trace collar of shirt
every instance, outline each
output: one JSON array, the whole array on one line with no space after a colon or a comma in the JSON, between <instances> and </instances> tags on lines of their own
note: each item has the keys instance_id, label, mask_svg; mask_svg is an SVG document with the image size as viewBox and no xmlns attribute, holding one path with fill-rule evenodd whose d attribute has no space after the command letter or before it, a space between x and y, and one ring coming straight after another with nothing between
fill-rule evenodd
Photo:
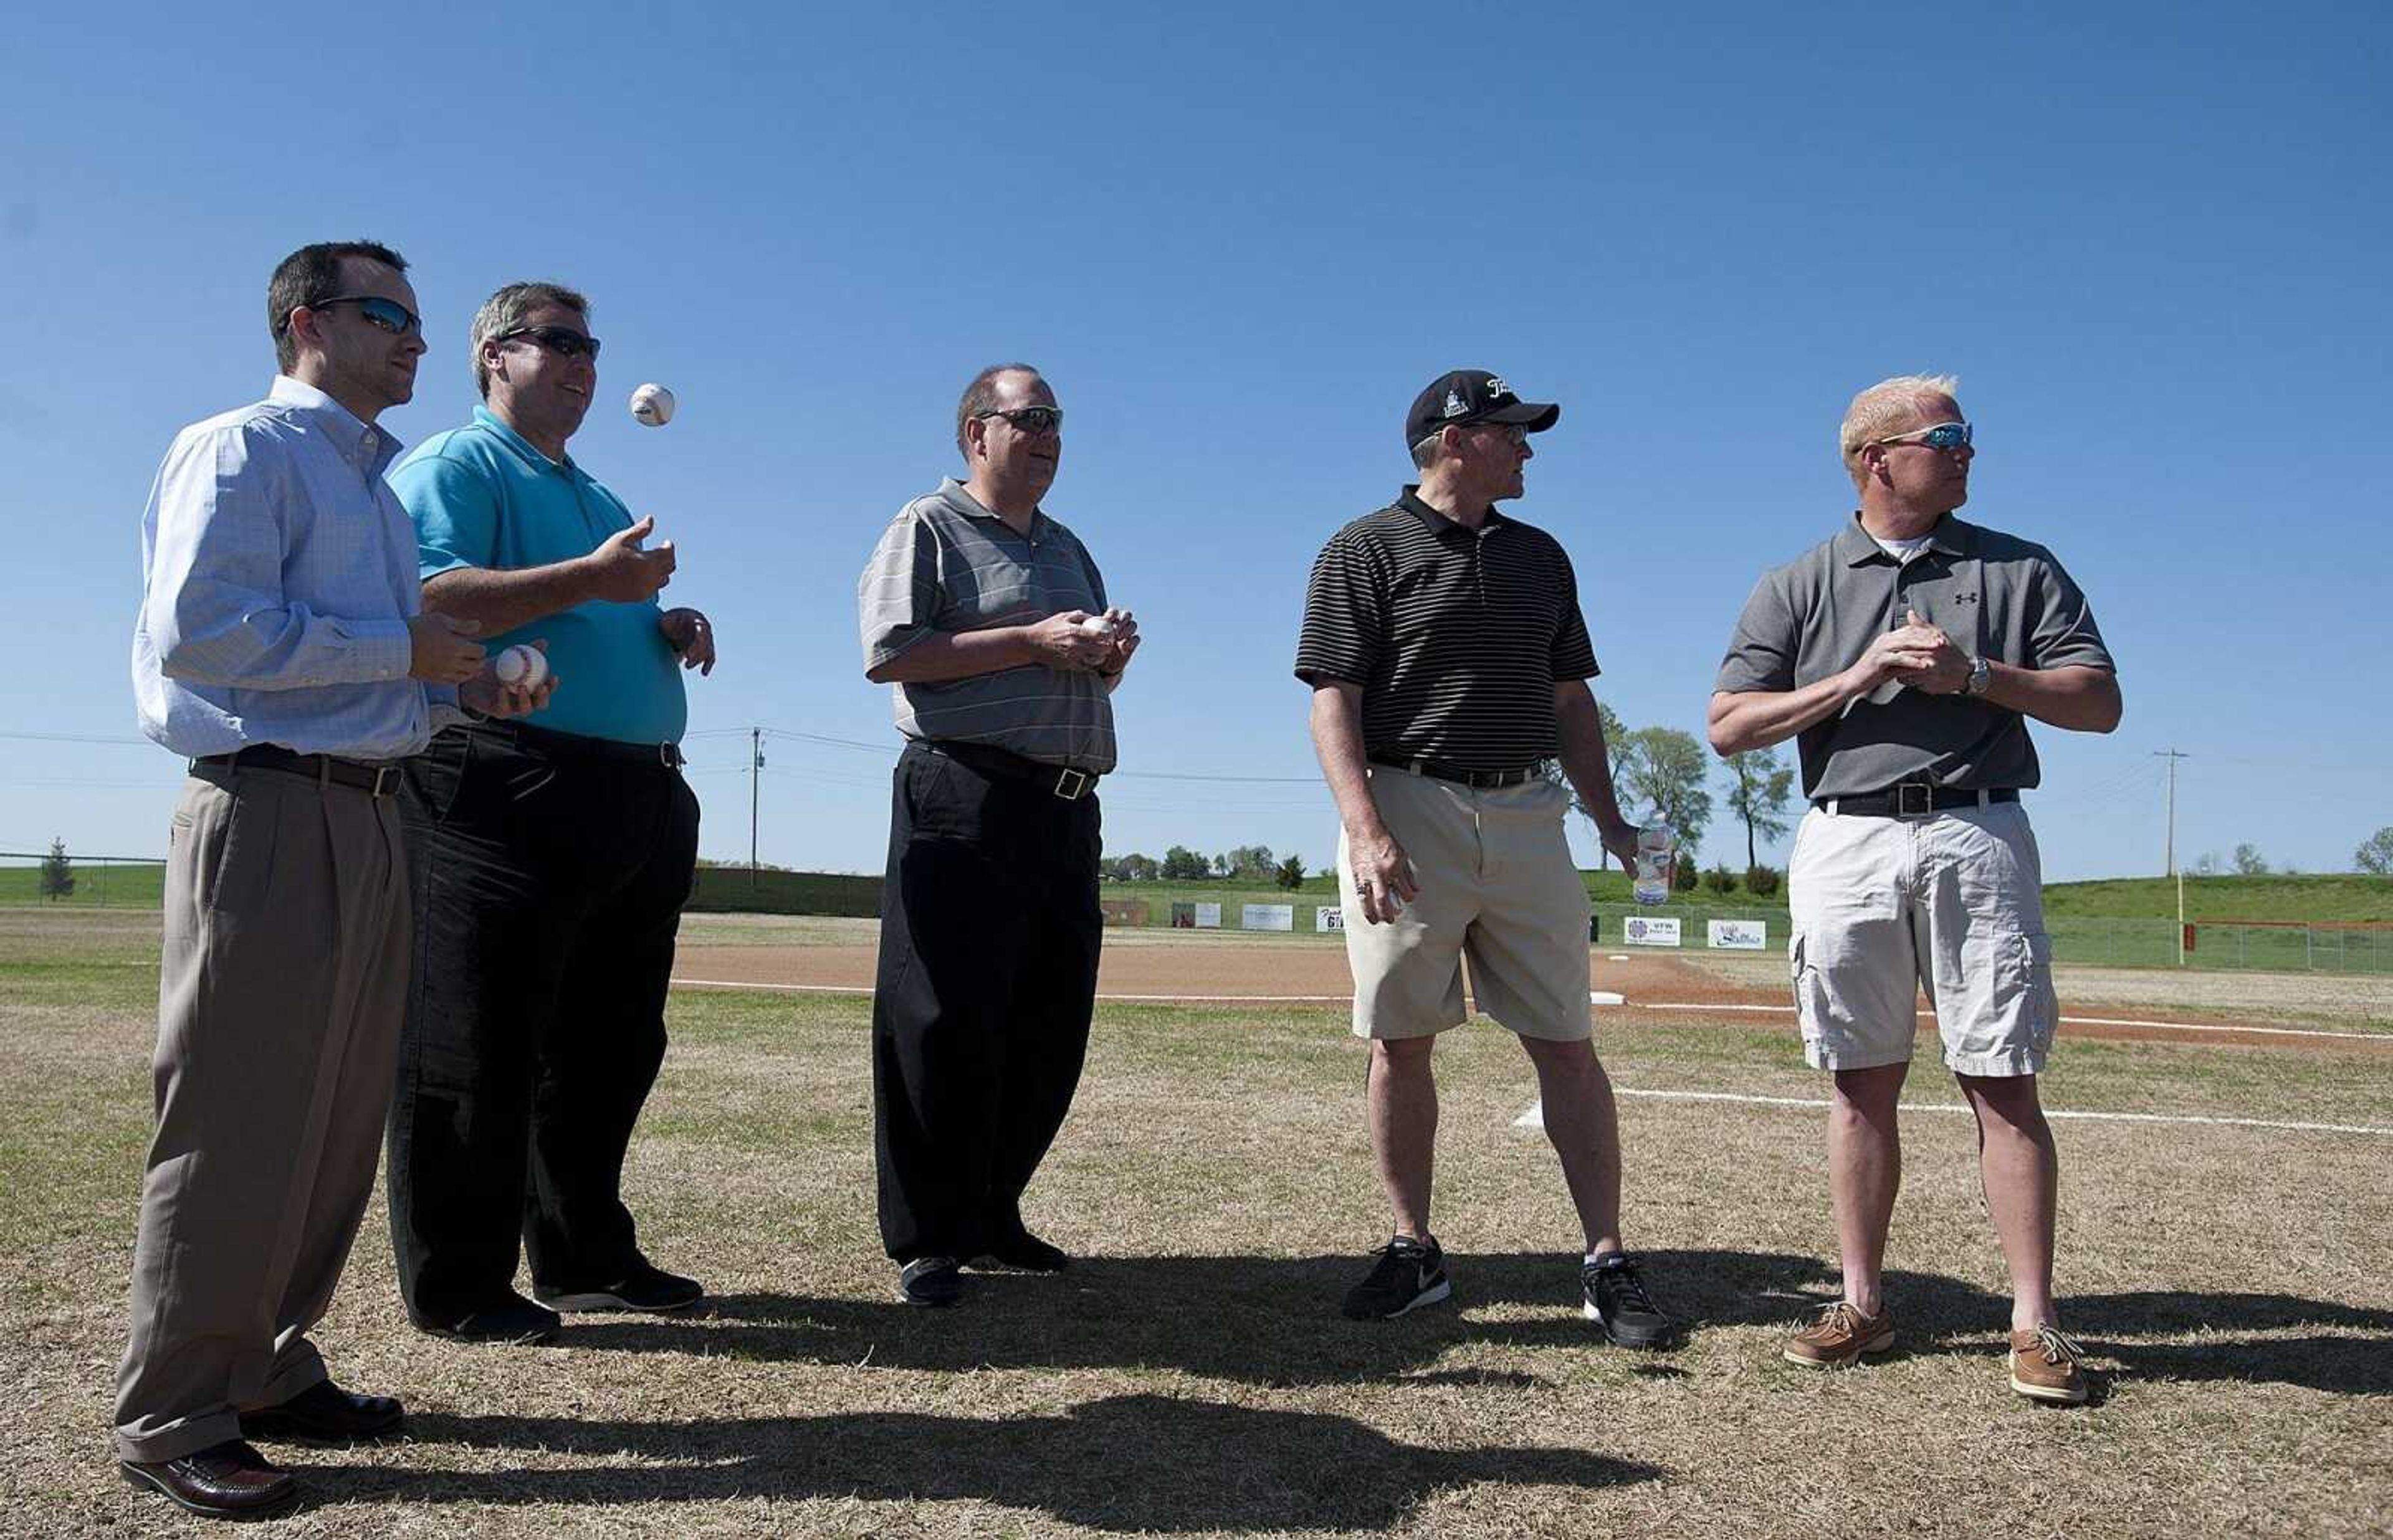
<instances>
[{"instance_id":1,"label":"collar of shirt","mask_svg":"<svg viewBox=\"0 0 2393 1540\"><path fill-rule=\"evenodd\" d=\"M488 430L531 469L562 475L573 481L587 480L587 476L569 455L562 461L553 460L530 443L484 404L477 404L473 411L474 424Z\"/></svg>"},{"instance_id":2,"label":"collar of shirt","mask_svg":"<svg viewBox=\"0 0 2393 1540\"><path fill-rule=\"evenodd\" d=\"M951 476L943 477L937 494L961 515L976 519L1005 523L1003 517L979 502L960 481ZM1051 522L1041 509L1034 508L1027 537L1035 542L1042 538L1045 525Z\"/></svg>"},{"instance_id":3,"label":"collar of shirt","mask_svg":"<svg viewBox=\"0 0 2393 1540\"><path fill-rule=\"evenodd\" d=\"M1876 562L1900 565L1899 559L1886 551L1861 523L1861 515L1857 511L1836 537L1832 546L1836 559L1845 567L1856 567ZM1947 512L1929 531L1929 548L1957 557L1975 553L1977 529Z\"/></svg>"},{"instance_id":4,"label":"collar of shirt","mask_svg":"<svg viewBox=\"0 0 2393 1540\"><path fill-rule=\"evenodd\" d=\"M1395 505L1419 518L1432 534L1444 538L1451 532L1469 538L1478 538L1510 522L1491 504L1482 524L1475 531L1425 502L1419 495L1419 484L1406 484Z\"/></svg>"},{"instance_id":5,"label":"collar of shirt","mask_svg":"<svg viewBox=\"0 0 2393 1540\"><path fill-rule=\"evenodd\" d=\"M386 429L363 423L328 394L294 377L276 375L267 399L285 408L325 436L345 460L373 476L385 472L405 446Z\"/></svg>"}]
</instances>

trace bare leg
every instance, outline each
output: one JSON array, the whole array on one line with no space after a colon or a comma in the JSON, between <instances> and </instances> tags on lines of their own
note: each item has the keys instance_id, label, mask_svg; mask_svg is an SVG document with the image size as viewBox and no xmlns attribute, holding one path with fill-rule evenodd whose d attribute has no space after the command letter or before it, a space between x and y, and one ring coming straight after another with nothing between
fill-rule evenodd
<instances>
[{"instance_id":1,"label":"bare leg","mask_svg":"<svg viewBox=\"0 0 2393 1540\"><path fill-rule=\"evenodd\" d=\"M2015 1330L2059 1324L2052 1295L2058 1178L2057 1149L2040 1104L2036 1077L1987 1077L1955 1076L1977 1117L1983 1191L2010 1271L2014 1299L2011 1323Z\"/></svg>"},{"instance_id":2,"label":"bare leg","mask_svg":"<svg viewBox=\"0 0 2393 1540\"><path fill-rule=\"evenodd\" d=\"M1620 1156L1615 1102L1606 1075L1589 1041L1561 1042L1522 1038L1521 1041L1537 1073L1546 1131L1560 1159L1567 1186L1584 1227L1588 1252L1595 1255L1623 1249L1619 1231Z\"/></svg>"},{"instance_id":3,"label":"bare leg","mask_svg":"<svg viewBox=\"0 0 2393 1540\"><path fill-rule=\"evenodd\" d=\"M1828 1121L1830 1183L1843 1276L1844 1298L1866 1315L1875 1317L1884 1312L1881 1285L1884 1254L1901 1173L1901 1156L1896 1108L1908 1063L1834 1073L1834 1096Z\"/></svg>"},{"instance_id":4,"label":"bare leg","mask_svg":"<svg viewBox=\"0 0 2393 1540\"><path fill-rule=\"evenodd\" d=\"M1435 1038L1371 1041L1367 1077L1367 1116L1378 1174L1390 1205L1397 1234L1418 1241L1428 1241L1438 1105L1432 1059Z\"/></svg>"}]
</instances>

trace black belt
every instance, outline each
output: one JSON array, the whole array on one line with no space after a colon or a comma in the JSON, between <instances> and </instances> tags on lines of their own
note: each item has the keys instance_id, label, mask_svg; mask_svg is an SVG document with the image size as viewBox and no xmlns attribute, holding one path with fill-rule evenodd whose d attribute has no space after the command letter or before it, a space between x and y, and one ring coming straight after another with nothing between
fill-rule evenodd
<instances>
[{"instance_id":1,"label":"black belt","mask_svg":"<svg viewBox=\"0 0 2393 1540\"><path fill-rule=\"evenodd\" d=\"M275 745L252 745L231 753L201 757L192 765L260 768L313 779L320 785L334 785L364 790L377 798L396 791L400 769L397 763L371 764L318 754L299 754Z\"/></svg>"},{"instance_id":2,"label":"black belt","mask_svg":"<svg viewBox=\"0 0 2393 1540\"><path fill-rule=\"evenodd\" d=\"M1424 759L1402 757L1391 754L1370 753L1366 756L1372 764L1461 784L1476 789L1497 789L1523 784L1539 777L1539 767L1497 771L1471 770Z\"/></svg>"},{"instance_id":3,"label":"black belt","mask_svg":"<svg viewBox=\"0 0 2393 1540\"><path fill-rule=\"evenodd\" d=\"M1881 792L1814 800L1814 805L1837 816L1850 815L1916 818L1927 817L1936 812L1994 803L2017 803L2020 793L2016 789L2001 789L1981 790L1937 788L1922 783L1906 783Z\"/></svg>"},{"instance_id":4,"label":"black belt","mask_svg":"<svg viewBox=\"0 0 2393 1540\"><path fill-rule=\"evenodd\" d=\"M475 729L511 738L523 748L554 758L601 758L673 769L687 763L677 744L671 742L632 742L564 733L511 721L487 720L475 724Z\"/></svg>"},{"instance_id":5,"label":"black belt","mask_svg":"<svg viewBox=\"0 0 2393 1540\"><path fill-rule=\"evenodd\" d=\"M1077 801L1092 790L1101 774L1033 760L993 746L958 741L916 739L921 748L986 773L1038 784L1064 801Z\"/></svg>"}]
</instances>

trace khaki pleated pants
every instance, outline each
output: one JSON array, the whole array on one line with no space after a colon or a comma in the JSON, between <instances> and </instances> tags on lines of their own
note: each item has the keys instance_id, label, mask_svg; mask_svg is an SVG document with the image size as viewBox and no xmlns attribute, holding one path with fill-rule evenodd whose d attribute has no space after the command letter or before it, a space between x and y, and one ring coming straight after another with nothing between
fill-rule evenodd
<instances>
[{"instance_id":1,"label":"khaki pleated pants","mask_svg":"<svg viewBox=\"0 0 2393 1540\"><path fill-rule=\"evenodd\" d=\"M408 975L410 924L403 839L394 799L267 768L195 765L175 815L165 881L158 1035L153 1067L157 1121L145 1171L132 1277L129 1342L118 1374L114 1444L123 1460L161 1462L238 1437L240 1412L281 1403L327 1377L307 1332L328 1308L370 1196L393 1077Z\"/></svg>"}]
</instances>

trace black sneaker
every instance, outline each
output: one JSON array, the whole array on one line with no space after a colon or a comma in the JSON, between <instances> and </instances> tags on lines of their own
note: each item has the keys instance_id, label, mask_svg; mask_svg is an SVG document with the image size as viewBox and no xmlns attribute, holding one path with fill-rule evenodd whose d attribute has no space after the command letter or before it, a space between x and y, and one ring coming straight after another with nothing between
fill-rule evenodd
<instances>
[{"instance_id":1,"label":"black sneaker","mask_svg":"<svg viewBox=\"0 0 2393 1540\"><path fill-rule=\"evenodd\" d=\"M554 1340L561 1329L558 1314L508 1290L504 1296L479 1309L441 1317L412 1317L416 1327L428 1335L464 1342L516 1345L539 1345Z\"/></svg>"},{"instance_id":2,"label":"black sneaker","mask_svg":"<svg viewBox=\"0 0 2393 1540\"><path fill-rule=\"evenodd\" d=\"M534 1297L543 1305L558 1312L617 1311L660 1312L686 1309L704 1297L704 1287L696 1280L668 1272L642 1259L636 1261L624 1278L602 1287L581 1289L559 1289L535 1285Z\"/></svg>"},{"instance_id":3,"label":"black sneaker","mask_svg":"<svg viewBox=\"0 0 2393 1540\"><path fill-rule=\"evenodd\" d=\"M962 1282L958 1262L951 1257L935 1256L915 1259L903 1264L899 1274L897 1293L901 1300L909 1306L941 1308L956 1305L962 1294Z\"/></svg>"},{"instance_id":4,"label":"black sneaker","mask_svg":"<svg viewBox=\"0 0 2393 1540\"><path fill-rule=\"evenodd\" d=\"M1447 1300L1452 1291L1444 1268L1442 1251L1433 1238L1424 1243L1398 1235L1379 1252L1371 1272L1347 1295L1340 1309L1346 1317L1358 1320L1393 1319L1418 1308Z\"/></svg>"},{"instance_id":5,"label":"black sneaker","mask_svg":"<svg viewBox=\"0 0 2393 1540\"><path fill-rule=\"evenodd\" d=\"M973 1257L968 1265L976 1270L995 1269L1047 1274L1062 1272L1070 1267L1073 1259L1063 1249L1024 1230L999 1242L993 1243Z\"/></svg>"},{"instance_id":6,"label":"black sneaker","mask_svg":"<svg viewBox=\"0 0 2393 1540\"><path fill-rule=\"evenodd\" d=\"M1615 1345L1633 1348L1659 1348L1670 1345L1680 1337L1680 1325L1659 1310L1646 1289L1636 1259L1624 1252L1614 1252L1583 1265L1582 1275L1585 1317L1602 1324L1606 1338Z\"/></svg>"}]
</instances>

